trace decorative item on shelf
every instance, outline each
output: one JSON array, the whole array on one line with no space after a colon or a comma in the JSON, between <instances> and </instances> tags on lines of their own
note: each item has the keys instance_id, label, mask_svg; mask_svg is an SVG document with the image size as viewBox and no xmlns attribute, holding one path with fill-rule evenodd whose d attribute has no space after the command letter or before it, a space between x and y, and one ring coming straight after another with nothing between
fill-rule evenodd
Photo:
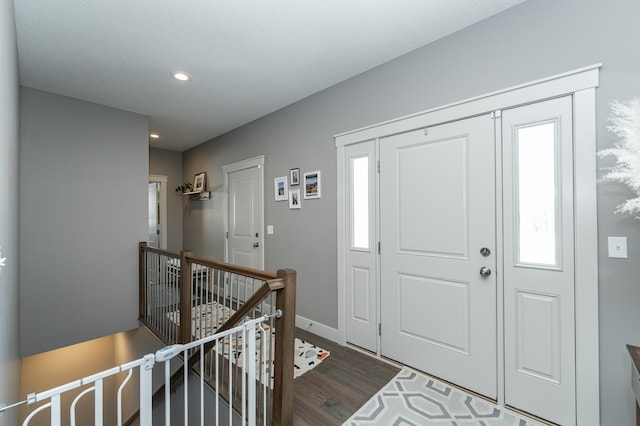
<instances>
[{"instance_id":1,"label":"decorative item on shelf","mask_svg":"<svg viewBox=\"0 0 640 426\"><path fill-rule=\"evenodd\" d=\"M630 213L640 220L640 98L634 98L627 102L618 101L611 102L611 115L609 119L610 125L606 128L618 137L613 148L605 149L598 152L599 157L614 156L617 160L615 166L607 168L608 172L602 179L608 181L615 181L625 184L633 191L636 196L617 206L615 213Z\"/></svg>"},{"instance_id":2,"label":"decorative item on shelf","mask_svg":"<svg viewBox=\"0 0 640 426\"><path fill-rule=\"evenodd\" d=\"M177 192L186 193L191 192L192 186L190 182L186 182L183 184L178 186L175 190Z\"/></svg>"},{"instance_id":3,"label":"decorative item on shelf","mask_svg":"<svg viewBox=\"0 0 640 426\"><path fill-rule=\"evenodd\" d=\"M205 190L206 182L206 172L201 172L194 175L194 185L193 192L201 192Z\"/></svg>"}]
</instances>

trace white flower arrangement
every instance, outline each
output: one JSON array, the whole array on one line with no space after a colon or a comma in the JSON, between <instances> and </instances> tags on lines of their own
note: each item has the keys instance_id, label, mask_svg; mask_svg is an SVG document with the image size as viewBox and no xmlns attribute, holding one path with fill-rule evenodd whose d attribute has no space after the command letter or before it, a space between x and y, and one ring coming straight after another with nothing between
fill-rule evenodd
<instances>
[{"instance_id":1,"label":"white flower arrangement","mask_svg":"<svg viewBox=\"0 0 640 426\"><path fill-rule=\"evenodd\" d=\"M603 180L620 182L627 185L637 196L627 200L616 208L616 213L626 213L633 214L636 218L640 218L640 98L635 98L625 102L617 101L611 102L611 115L609 119L610 125L606 128L618 137L613 148L602 150L598 152L599 157L615 156L617 161L615 166L608 168L608 173L603 176Z\"/></svg>"}]
</instances>

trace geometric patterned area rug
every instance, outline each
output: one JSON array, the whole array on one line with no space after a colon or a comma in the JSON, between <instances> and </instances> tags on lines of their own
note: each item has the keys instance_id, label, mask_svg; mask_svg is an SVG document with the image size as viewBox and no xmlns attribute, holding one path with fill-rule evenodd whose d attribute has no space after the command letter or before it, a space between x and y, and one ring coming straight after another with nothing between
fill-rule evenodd
<instances>
[{"instance_id":1,"label":"geometric patterned area rug","mask_svg":"<svg viewBox=\"0 0 640 426\"><path fill-rule=\"evenodd\" d=\"M196 339L209 336L215 333L218 327L226 321L236 311L214 301L196 306L192 309L192 331ZM294 379L309 371L318 365L329 356L330 352L295 337L294 344ZM274 348L270 346L271 340L267 339L265 349L268 359L262 369L264 382L270 375ZM232 358L234 362L240 359L241 351L237 348L242 344L232 338L231 344ZM180 325L180 310L167 313L167 317L178 326ZM258 337L256 344L256 352L258 355L261 351L262 340ZM225 338L224 344L229 346L229 339ZM265 331L270 329L269 325L264 325ZM228 351L223 351L226 359ZM242 362L237 362L240 367Z\"/></svg>"},{"instance_id":2,"label":"geometric patterned area rug","mask_svg":"<svg viewBox=\"0 0 640 426\"><path fill-rule=\"evenodd\" d=\"M405 367L381 390L375 395L348 420L343 424L348 426L371 425L443 425L458 426L462 425L505 426L539 426L543 424L524 417L477 397L471 395L437 380Z\"/></svg>"}]
</instances>

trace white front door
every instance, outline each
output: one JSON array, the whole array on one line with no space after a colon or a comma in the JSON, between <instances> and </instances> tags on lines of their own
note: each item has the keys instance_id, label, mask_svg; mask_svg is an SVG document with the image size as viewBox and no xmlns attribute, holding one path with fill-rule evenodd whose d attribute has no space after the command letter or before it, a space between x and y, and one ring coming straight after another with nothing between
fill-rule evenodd
<instances>
[{"instance_id":1,"label":"white front door","mask_svg":"<svg viewBox=\"0 0 640 426\"><path fill-rule=\"evenodd\" d=\"M505 329L505 403L562 425L575 424L576 408L575 344L574 205L572 96L502 111L503 143L504 253Z\"/></svg>"},{"instance_id":2,"label":"white front door","mask_svg":"<svg viewBox=\"0 0 640 426\"><path fill-rule=\"evenodd\" d=\"M497 397L497 340L495 260L496 239L494 122L489 114L380 139L381 307L381 351L383 355L409 365L492 398Z\"/></svg>"},{"instance_id":3,"label":"white front door","mask_svg":"<svg viewBox=\"0 0 640 426\"><path fill-rule=\"evenodd\" d=\"M260 156L258 159L244 161L223 167L228 194L227 235L226 258L227 262L260 270L264 269L263 204L263 160Z\"/></svg>"}]
</instances>

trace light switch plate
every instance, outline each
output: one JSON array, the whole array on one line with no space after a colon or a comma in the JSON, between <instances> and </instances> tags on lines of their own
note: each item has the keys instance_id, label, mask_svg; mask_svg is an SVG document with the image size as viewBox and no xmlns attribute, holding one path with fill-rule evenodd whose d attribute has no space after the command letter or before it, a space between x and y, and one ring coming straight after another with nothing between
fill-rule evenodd
<instances>
[{"instance_id":1,"label":"light switch plate","mask_svg":"<svg viewBox=\"0 0 640 426\"><path fill-rule=\"evenodd\" d=\"M627 249L627 237L608 237L608 254L610 258L628 258Z\"/></svg>"},{"instance_id":2,"label":"light switch plate","mask_svg":"<svg viewBox=\"0 0 640 426\"><path fill-rule=\"evenodd\" d=\"M274 226L272 225L267 225L267 234L271 235L274 234Z\"/></svg>"}]
</instances>

